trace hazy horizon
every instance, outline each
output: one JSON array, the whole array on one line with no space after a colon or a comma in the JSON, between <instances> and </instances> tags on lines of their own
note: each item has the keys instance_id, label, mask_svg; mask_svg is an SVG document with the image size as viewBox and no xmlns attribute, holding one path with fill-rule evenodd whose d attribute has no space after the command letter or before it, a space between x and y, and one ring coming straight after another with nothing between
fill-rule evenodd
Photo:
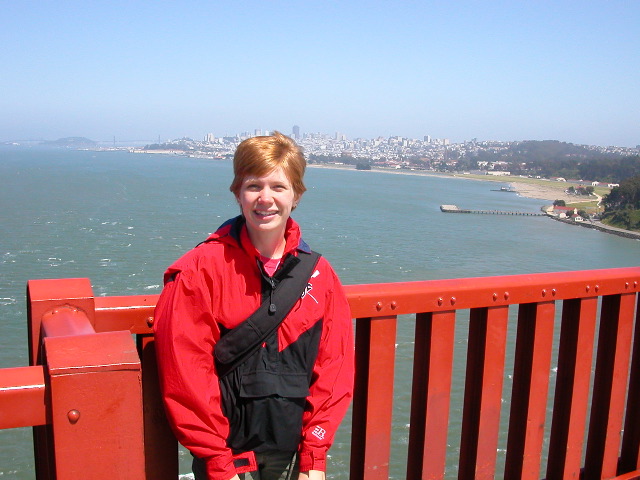
<instances>
[{"instance_id":1,"label":"hazy horizon","mask_svg":"<svg viewBox=\"0 0 640 480\"><path fill-rule=\"evenodd\" d=\"M0 131L1 142L78 136L100 141L153 141L188 137L201 140L208 132L220 137L257 129L290 132L293 125L299 125L302 132L343 133L349 138L370 138L390 136L448 138L453 144L473 139L502 141L551 140L587 145L635 147L640 143L640 78L636 73L640 57L640 2L607 1L579 2L565 0L527 3L487 2L405 2L363 1L223 2L190 1L179 3L117 1L99 4L74 1L6 3L0 23L0 38L5 46L0 57L3 66Z\"/></svg>"}]
</instances>

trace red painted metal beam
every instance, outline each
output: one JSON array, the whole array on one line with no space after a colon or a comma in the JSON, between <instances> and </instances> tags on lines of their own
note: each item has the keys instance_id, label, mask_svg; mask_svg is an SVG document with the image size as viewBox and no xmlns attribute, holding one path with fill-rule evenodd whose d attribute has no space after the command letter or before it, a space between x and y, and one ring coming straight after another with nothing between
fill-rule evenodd
<instances>
[{"instance_id":1,"label":"red painted metal beam","mask_svg":"<svg viewBox=\"0 0 640 480\"><path fill-rule=\"evenodd\" d=\"M636 319L629 384L627 402L627 408L625 420L623 440L619 465L619 470L626 471L640 469L640 408L629 408L629 406L640 406L640 400L640 302L637 302L636 311Z\"/></svg>"},{"instance_id":2,"label":"red painted metal beam","mask_svg":"<svg viewBox=\"0 0 640 480\"><path fill-rule=\"evenodd\" d=\"M547 470L547 480L579 479L580 474L588 408L593 350L598 301L596 297L583 299L565 300L563 308L558 364Z\"/></svg>"},{"instance_id":3,"label":"red painted metal beam","mask_svg":"<svg viewBox=\"0 0 640 480\"><path fill-rule=\"evenodd\" d=\"M415 343L409 441L407 461L407 478L436 479L445 479L445 474L451 386L455 327L455 311L426 313L416 315Z\"/></svg>"},{"instance_id":4,"label":"red painted metal beam","mask_svg":"<svg viewBox=\"0 0 640 480\"><path fill-rule=\"evenodd\" d=\"M0 369L0 429L6 429L42 425L47 424L45 398L45 382L43 369L40 365L31 367L21 367Z\"/></svg>"},{"instance_id":5,"label":"red painted metal beam","mask_svg":"<svg viewBox=\"0 0 640 480\"><path fill-rule=\"evenodd\" d=\"M42 363L40 356L40 347L43 338L41 330L41 324L44 314L57 308L70 306L84 313L92 325L94 321L94 304L93 293L89 279L85 278L77 278L73 279L58 279L30 280L27 284L27 297L28 319L30 365L38 365Z\"/></svg>"},{"instance_id":6,"label":"red painted metal beam","mask_svg":"<svg viewBox=\"0 0 640 480\"><path fill-rule=\"evenodd\" d=\"M612 480L636 480L640 479L640 470L637 470L623 474L611 479Z\"/></svg>"},{"instance_id":7,"label":"red painted metal beam","mask_svg":"<svg viewBox=\"0 0 640 480\"><path fill-rule=\"evenodd\" d=\"M518 320L513 384L505 470L505 478L539 479L540 466L546 411L553 333L555 306L553 302L520 305Z\"/></svg>"},{"instance_id":8,"label":"red painted metal beam","mask_svg":"<svg viewBox=\"0 0 640 480\"><path fill-rule=\"evenodd\" d=\"M41 330L44 337L75 336L73 335L87 335L96 333L86 313L83 311L71 306L61 306L48 311L41 316Z\"/></svg>"},{"instance_id":9,"label":"red painted metal beam","mask_svg":"<svg viewBox=\"0 0 640 480\"><path fill-rule=\"evenodd\" d=\"M477 308L514 304L536 303L557 300L614 294L622 292L640 292L640 267L629 267L625 268L504 276L394 283L355 285L345 287L354 318L374 317L384 315L396 315L429 312Z\"/></svg>"},{"instance_id":10,"label":"red painted metal beam","mask_svg":"<svg viewBox=\"0 0 640 480\"><path fill-rule=\"evenodd\" d=\"M606 296L602 299L600 326L593 393L591 419L586 454L584 480L616 477L618 462L629 368L629 361L636 295L632 294Z\"/></svg>"},{"instance_id":11,"label":"red painted metal beam","mask_svg":"<svg viewBox=\"0 0 640 480\"><path fill-rule=\"evenodd\" d=\"M127 296L95 297L95 328L97 332L120 330L128 330L132 333L137 334L151 334L152 330L154 309L158 299L159 295L139 295L135 296Z\"/></svg>"},{"instance_id":12,"label":"red painted metal beam","mask_svg":"<svg viewBox=\"0 0 640 480\"><path fill-rule=\"evenodd\" d=\"M389 465L391 442L393 393L395 357L395 346L397 317L390 316L371 319L356 319L356 371L352 426L352 454L350 480L387 480L389 476Z\"/></svg>"},{"instance_id":13,"label":"red painted metal beam","mask_svg":"<svg viewBox=\"0 0 640 480\"><path fill-rule=\"evenodd\" d=\"M165 414L159 382L154 339L152 335L137 335L137 344L142 366L142 383L144 419L144 433L146 478L154 480L175 480L179 477L178 452L178 443L170 427Z\"/></svg>"},{"instance_id":14,"label":"red painted metal beam","mask_svg":"<svg viewBox=\"0 0 640 480\"><path fill-rule=\"evenodd\" d=\"M467 359L467 366L464 399L464 409L462 415L462 427L458 479L463 480L472 478L478 480L494 478L499 433L508 315L508 306L481 308L471 310Z\"/></svg>"},{"instance_id":15,"label":"red painted metal beam","mask_svg":"<svg viewBox=\"0 0 640 480\"><path fill-rule=\"evenodd\" d=\"M145 478L144 449L140 362L130 332L120 331L76 336L50 337L44 338L44 347L50 381L51 417L51 435L53 440L55 460L55 478L62 479L85 478L88 474L92 479L103 480L118 478Z\"/></svg>"}]
</instances>

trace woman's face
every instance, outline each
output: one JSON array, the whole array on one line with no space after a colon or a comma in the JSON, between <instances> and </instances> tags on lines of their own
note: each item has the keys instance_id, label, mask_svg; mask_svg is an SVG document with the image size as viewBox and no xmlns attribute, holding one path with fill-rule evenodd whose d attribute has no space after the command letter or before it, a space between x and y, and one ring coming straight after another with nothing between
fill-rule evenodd
<instances>
[{"instance_id":1,"label":"woman's face","mask_svg":"<svg viewBox=\"0 0 640 480\"><path fill-rule=\"evenodd\" d=\"M248 176L243 179L237 198L246 221L247 227L251 236L255 235L278 234L284 236L286 223L299 199L295 193L289 180L280 166L270 173L262 177Z\"/></svg>"}]
</instances>

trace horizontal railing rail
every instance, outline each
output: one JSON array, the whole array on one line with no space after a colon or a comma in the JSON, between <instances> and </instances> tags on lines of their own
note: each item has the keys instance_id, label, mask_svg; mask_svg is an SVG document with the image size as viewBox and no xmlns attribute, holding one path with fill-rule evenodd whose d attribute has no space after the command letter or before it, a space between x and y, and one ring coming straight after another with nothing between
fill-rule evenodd
<instances>
[{"instance_id":1,"label":"horizontal railing rail","mask_svg":"<svg viewBox=\"0 0 640 480\"><path fill-rule=\"evenodd\" d=\"M356 386L352 416L350 479L389 479L392 449L396 458L404 452L407 478L512 479L640 479L640 331L637 300L640 278L640 267L614 269L350 286L345 287L356 326ZM157 380L152 330L154 306L159 296L94 297L88 279L32 280L28 285L30 366L0 370L0 428L34 426L37 478L72 479L91 469L93 478L177 478L177 446L164 417ZM394 442L392 428L398 392L394 391L394 376L401 361L396 354L398 331L413 325L412 377L408 442ZM463 392L459 408L453 411L453 386L461 383ZM464 355L455 347L463 330ZM461 424L459 432L452 436L451 421ZM498 462L498 450L504 445L504 457ZM454 365L461 363L463 367L454 374Z\"/></svg>"}]
</instances>

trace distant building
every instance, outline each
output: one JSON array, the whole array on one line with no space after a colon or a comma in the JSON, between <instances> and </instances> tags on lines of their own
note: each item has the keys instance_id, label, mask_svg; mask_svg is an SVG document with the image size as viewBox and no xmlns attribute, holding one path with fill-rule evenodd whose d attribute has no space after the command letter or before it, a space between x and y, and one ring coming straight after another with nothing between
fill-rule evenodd
<instances>
[{"instance_id":1,"label":"distant building","mask_svg":"<svg viewBox=\"0 0 640 480\"><path fill-rule=\"evenodd\" d=\"M292 135L294 139L298 140L300 137L300 128L298 125L294 125L292 129Z\"/></svg>"}]
</instances>

